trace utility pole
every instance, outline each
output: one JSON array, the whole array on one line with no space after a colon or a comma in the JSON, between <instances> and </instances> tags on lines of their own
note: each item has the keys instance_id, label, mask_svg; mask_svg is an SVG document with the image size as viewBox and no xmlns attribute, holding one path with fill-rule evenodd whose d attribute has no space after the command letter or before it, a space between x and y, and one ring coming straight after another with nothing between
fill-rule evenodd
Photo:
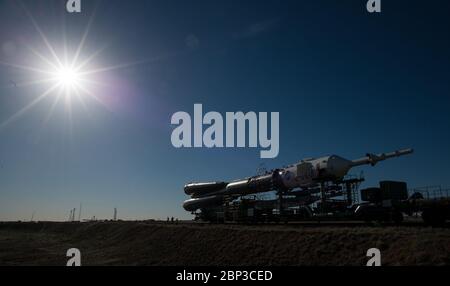
<instances>
[{"instance_id":1,"label":"utility pole","mask_svg":"<svg viewBox=\"0 0 450 286\"><path fill-rule=\"evenodd\" d=\"M114 221L117 221L117 208L114 208Z\"/></svg>"},{"instance_id":2,"label":"utility pole","mask_svg":"<svg viewBox=\"0 0 450 286\"><path fill-rule=\"evenodd\" d=\"M81 217L82 203L80 203L79 213L78 220L80 223L81 221Z\"/></svg>"}]
</instances>

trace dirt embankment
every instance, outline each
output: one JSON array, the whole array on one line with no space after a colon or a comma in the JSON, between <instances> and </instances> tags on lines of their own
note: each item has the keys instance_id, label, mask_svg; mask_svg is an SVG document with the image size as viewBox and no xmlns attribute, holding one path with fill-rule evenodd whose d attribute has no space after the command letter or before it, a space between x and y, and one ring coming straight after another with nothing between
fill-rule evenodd
<instances>
[{"instance_id":1,"label":"dirt embankment","mask_svg":"<svg viewBox=\"0 0 450 286\"><path fill-rule=\"evenodd\" d=\"M246 226L171 224L139 222L99 222L91 223L0 223L0 265L66 265L66 251L70 248L78 248L81 252L83 265L139 265L172 266L269 266L332 265L365 265L368 259L366 255L367 250L374 247L381 249L383 265L450 265L450 229L437 229L421 227L329 227L271 226Z\"/></svg>"}]
</instances>

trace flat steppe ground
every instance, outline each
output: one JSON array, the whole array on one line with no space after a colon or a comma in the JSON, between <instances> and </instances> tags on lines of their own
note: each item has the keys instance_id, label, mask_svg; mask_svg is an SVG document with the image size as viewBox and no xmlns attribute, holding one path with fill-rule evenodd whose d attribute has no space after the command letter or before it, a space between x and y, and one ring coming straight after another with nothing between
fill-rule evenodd
<instances>
[{"instance_id":1,"label":"flat steppe ground","mask_svg":"<svg viewBox=\"0 0 450 286\"><path fill-rule=\"evenodd\" d=\"M68 259L65 254L69 248L76 248L81 251L82 265L115 265L174 266L264 266L353 265L358 266L365 265L368 259L366 255L368 249L373 248L381 249L382 265L450 265L450 228L434 228L422 226L412 226L324 225L320 226L296 225L214 225L183 222L175 223L153 222L118 222L59 223L51 222L29 223L0 223L0 266L65 266Z\"/></svg>"}]
</instances>

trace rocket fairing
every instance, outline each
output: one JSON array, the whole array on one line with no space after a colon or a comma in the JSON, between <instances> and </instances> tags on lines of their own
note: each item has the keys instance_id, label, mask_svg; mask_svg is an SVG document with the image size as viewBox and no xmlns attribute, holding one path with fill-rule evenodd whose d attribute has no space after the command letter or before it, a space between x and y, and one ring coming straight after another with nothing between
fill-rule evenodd
<instances>
[{"instance_id":1,"label":"rocket fairing","mask_svg":"<svg viewBox=\"0 0 450 286\"><path fill-rule=\"evenodd\" d=\"M370 165L374 166L380 161L413 153L413 149L405 149L388 153L374 154L368 154L364 157L354 160L348 160L336 155L327 156L315 159L304 159L297 163L281 169L277 169L267 174L257 176L235 181L229 183L225 182L193 183L187 184L184 189L185 193L192 198L185 201L183 206L186 211L193 212L201 208L217 206L222 204L225 197L232 198L253 194L268 192L274 190L280 190L289 191L299 188L304 190L315 187L320 183L341 180L346 176L351 168L363 165Z\"/></svg>"}]
</instances>

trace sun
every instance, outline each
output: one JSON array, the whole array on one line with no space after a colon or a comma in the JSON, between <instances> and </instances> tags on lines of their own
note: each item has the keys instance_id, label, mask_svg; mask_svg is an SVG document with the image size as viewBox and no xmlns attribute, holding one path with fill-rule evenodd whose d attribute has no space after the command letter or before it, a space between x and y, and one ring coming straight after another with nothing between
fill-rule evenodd
<instances>
[{"instance_id":1,"label":"sun","mask_svg":"<svg viewBox=\"0 0 450 286\"><path fill-rule=\"evenodd\" d=\"M91 54L83 55L82 51L89 29L89 23L82 38L75 49L68 46L65 40L62 44L62 48L58 51L50 42L30 14L30 18L47 49L39 50L35 49L33 45L26 45L34 59L34 65L11 63L0 61L0 65L15 68L29 73L31 80L24 82L18 82L11 80L17 89L34 86L43 85L44 89L41 93L37 93L31 101L26 105L0 124L0 131L11 123L17 120L39 103L43 101L47 98L52 98L47 117L43 120L43 124L49 120L54 110L59 102L63 106L69 119L71 125L73 105L78 101L87 112L88 110L86 105L91 98L105 106L104 100L99 92L99 87L107 84L98 79L97 74L116 69L115 67L94 67L91 63L96 56L105 49L103 48L99 49Z\"/></svg>"},{"instance_id":2,"label":"sun","mask_svg":"<svg viewBox=\"0 0 450 286\"><path fill-rule=\"evenodd\" d=\"M36 94L30 102L13 114L7 119L0 123L0 131L7 126L20 118L38 104L48 97L53 99L44 123L48 121L58 103L62 101L65 109L69 117L69 123L72 119L72 105L78 101L85 110L88 111L87 105L91 99L107 108L107 98L101 88L110 85L101 74L141 64L147 63L156 59L147 59L145 60L100 67L94 64L94 59L104 51L109 46L105 44L92 52L87 54L83 52L88 35L95 15L95 10L91 15L84 32L76 46L72 46L68 45L66 32L63 31L64 39L57 49L46 36L31 13L23 4L22 7L40 37L45 48L43 49L36 49L34 44L25 44L25 46L31 53L32 59L36 59L33 65L0 61L0 66L4 66L28 72L32 77L30 81L21 82L11 79L14 88L18 89L38 85L44 85L44 91Z\"/></svg>"},{"instance_id":3,"label":"sun","mask_svg":"<svg viewBox=\"0 0 450 286\"><path fill-rule=\"evenodd\" d=\"M73 89L77 87L82 79L81 76L82 74L76 70L76 69L69 66L63 66L55 71L55 79L57 83L58 84L62 87L66 89Z\"/></svg>"}]
</instances>

